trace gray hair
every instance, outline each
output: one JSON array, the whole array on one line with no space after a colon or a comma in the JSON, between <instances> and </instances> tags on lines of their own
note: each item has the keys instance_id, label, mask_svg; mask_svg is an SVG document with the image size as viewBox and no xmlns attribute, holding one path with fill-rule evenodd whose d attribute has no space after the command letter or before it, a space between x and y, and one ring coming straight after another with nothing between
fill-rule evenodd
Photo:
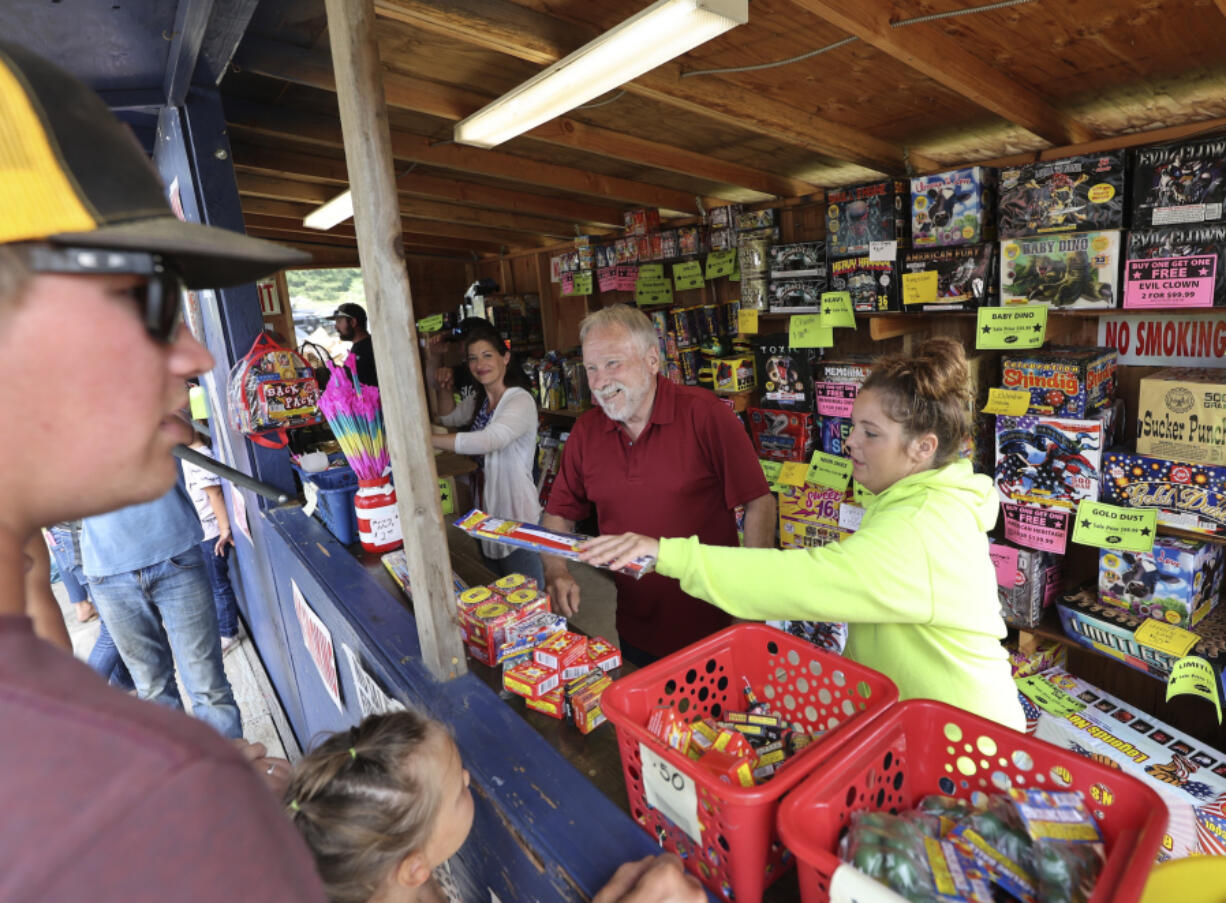
<instances>
[{"instance_id":1,"label":"gray hair","mask_svg":"<svg viewBox=\"0 0 1226 903\"><path fill-rule=\"evenodd\" d=\"M642 353L645 357L653 350L658 350L658 336L650 318L637 308L621 303L616 303L588 314L580 323L579 336L581 344L592 330L623 329L640 347Z\"/></svg>"}]
</instances>

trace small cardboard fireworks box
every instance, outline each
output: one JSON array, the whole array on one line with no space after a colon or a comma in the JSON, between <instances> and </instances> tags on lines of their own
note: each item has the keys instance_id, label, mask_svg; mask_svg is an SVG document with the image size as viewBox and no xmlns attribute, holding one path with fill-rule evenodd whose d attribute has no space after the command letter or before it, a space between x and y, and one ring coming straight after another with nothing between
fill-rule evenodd
<instances>
[{"instance_id":1,"label":"small cardboard fireworks box","mask_svg":"<svg viewBox=\"0 0 1226 903\"><path fill-rule=\"evenodd\" d=\"M996 233L996 198L997 170L976 166L911 178L911 226L913 247L944 247L973 244L993 239Z\"/></svg>"},{"instance_id":2,"label":"small cardboard fireworks box","mask_svg":"<svg viewBox=\"0 0 1226 903\"><path fill-rule=\"evenodd\" d=\"M1132 175L1132 227L1139 229L1155 226L1212 223L1222 221L1224 217L1223 205L1226 200L1226 137L1219 135L1168 144L1138 148L1131 153Z\"/></svg>"},{"instance_id":3,"label":"small cardboard fireworks box","mask_svg":"<svg viewBox=\"0 0 1226 903\"><path fill-rule=\"evenodd\" d=\"M525 575L516 573L505 576L488 585L490 590L505 597L519 590L540 590L535 580Z\"/></svg>"},{"instance_id":4,"label":"small cardboard fireworks box","mask_svg":"<svg viewBox=\"0 0 1226 903\"><path fill-rule=\"evenodd\" d=\"M1122 150L1036 162L999 171L998 233L1002 239L1065 232L1120 229L1124 227L1125 160Z\"/></svg>"},{"instance_id":5,"label":"small cardboard fireworks box","mask_svg":"<svg viewBox=\"0 0 1226 903\"><path fill-rule=\"evenodd\" d=\"M507 641L506 634L508 627L531 616L534 612L545 610L538 606L516 606L502 601L486 603L471 610L462 612L460 618L462 630L467 648L474 658L490 666L498 665L500 650Z\"/></svg>"},{"instance_id":6,"label":"small cardboard fireworks box","mask_svg":"<svg viewBox=\"0 0 1226 903\"><path fill-rule=\"evenodd\" d=\"M759 458L780 461L808 461L812 452L815 436L815 415L806 411L772 410L748 407L747 412L752 440Z\"/></svg>"},{"instance_id":7,"label":"small cardboard fireworks box","mask_svg":"<svg viewBox=\"0 0 1226 903\"><path fill-rule=\"evenodd\" d=\"M972 310L984 305L994 306L998 304L998 282L996 271L998 252L995 243L984 243L954 247L913 249L901 252L898 266L903 310L910 312L954 310Z\"/></svg>"},{"instance_id":8,"label":"small cardboard fireworks box","mask_svg":"<svg viewBox=\"0 0 1226 903\"><path fill-rule=\"evenodd\" d=\"M910 219L903 207L909 203L910 194L907 182L895 179L888 180L827 190L826 239L827 254L834 258L868 254L870 243L876 241L897 241L905 247L909 233Z\"/></svg>"},{"instance_id":9,"label":"small cardboard fireworks box","mask_svg":"<svg viewBox=\"0 0 1226 903\"><path fill-rule=\"evenodd\" d=\"M536 647L533 654L535 662L543 666L561 671L587 659L587 641L584 636L568 631L555 634Z\"/></svg>"},{"instance_id":10,"label":"small cardboard fireworks box","mask_svg":"<svg viewBox=\"0 0 1226 903\"><path fill-rule=\"evenodd\" d=\"M525 698L525 707L531 710L539 712L555 719L562 720L566 717L567 707L563 689L559 687L542 696Z\"/></svg>"},{"instance_id":11,"label":"small cardboard fireworks box","mask_svg":"<svg viewBox=\"0 0 1226 903\"><path fill-rule=\"evenodd\" d=\"M768 271L772 279L791 279L802 278L817 279L824 287L827 277L826 245L824 241L800 243L778 244L770 246L768 253Z\"/></svg>"},{"instance_id":12,"label":"small cardboard fireworks box","mask_svg":"<svg viewBox=\"0 0 1226 903\"><path fill-rule=\"evenodd\" d=\"M600 637L593 637L588 639L587 649L588 657L592 665L602 671L606 672L614 670L620 667L622 663L621 651L607 640Z\"/></svg>"},{"instance_id":13,"label":"small cardboard fireworks box","mask_svg":"<svg viewBox=\"0 0 1226 903\"><path fill-rule=\"evenodd\" d=\"M1031 398L1028 412L1050 416L1083 418L1108 405L1114 395L1118 353L1112 348L1054 348L1047 350L1008 352L1001 356L1001 381L1004 388L1014 390L1028 390Z\"/></svg>"},{"instance_id":14,"label":"small cardboard fireworks box","mask_svg":"<svg viewBox=\"0 0 1226 903\"><path fill-rule=\"evenodd\" d=\"M1166 227L1134 231L1129 232L1124 292L1124 308L1226 307L1226 223Z\"/></svg>"},{"instance_id":15,"label":"small cardboard fireworks box","mask_svg":"<svg viewBox=\"0 0 1226 903\"><path fill-rule=\"evenodd\" d=\"M719 394L736 394L754 389L756 386L754 368L754 358L749 355L739 355L734 357L718 358L711 361L714 371L714 391Z\"/></svg>"},{"instance_id":16,"label":"small cardboard fireworks box","mask_svg":"<svg viewBox=\"0 0 1226 903\"><path fill-rule=\"evenodd\" d=\"M1041 638L1023 631L1019 635L1017 641L1005 641L1004 645L1008 651L1012 677L1021 678L1038 674L1055 667L1064 667L1067 663L1067 646L1061 641Z\"/></svg>"},{"instance_id":17,"label":"small cardboard fireworks box","mask_svg":"<svg viewBox=\"0 0 1226 903\"><path fill-rule=\"evenodd\" d=\"M812 278L784 278L770 280L768 304L770 312L774 314L783 313L793 313L807 314L821 313L821 295L827 289L826 281Z\"/></svg>"},{"instance_id":18,"label":"small cardboard fireworks box","mask_svg":"<svg viewBox=\"0 0 1226 903\"><path fill-rule=\"evenodd\" d=\"M1099 559L1099 597L1103 602L1118 605L1143 618L1154 618L1189 630L1201 622L1216 606L1221 591L1223 547L1216 543L1158 535L1150 552L1133 552L1101 549Z\"/></svg>"},{"instance_id":19,"label":"small cardboard fireworks box","mask_svg":"<svg viewBox=\"0 0 1226 903\"><path fill-rule=\"evenodd\" d=\"M1020 628L1034 628L1039 624L1044 610L1055 601L1062 587L1063 567L1063 556L1020 547L1006 541L992 541L989 552L997 575L998 593L1003 618L1010 624Z\"/></svg>"},{"instance_id":20,"label":"small cardboard fireworks box","mask_svg":"<svg viewBox=\"0 0 1226 903\"><path fill-rule=\"evenodd\" d=\"M810 410L812 406L812 394L811 349L791 349L787 333L776 333L755 337L754 348L757 387L762 391L762 407L773 408Z\"/></svg>"},{"instance_id":21,"label":"small cardboard fireworks box","mask_svg":"<svg viewBox=\"0 0 1226 903\"><path fill-rule=\"evenodd\" d=\"M1188 463L1219 465L1226 464L1226 368L1168 368L1141 378L1138 404L1136 448L1137 453Z\"/></svg>"},{"instance_id":22,"label":"small cardboard fireworks box","mask_svg":"<svg viewBox=\"0 0 1226 903\"><path fill-rule=\"evenodd\" d=\"M1029 304L1065 309L1099 309L1119 307L1121 292L1121 233L1117 230L1027 238L1001 239L1000 302L1002 306Z\"/></svg>"},{"instance_id":23,"label":"small cardboard fireworks box","mask_svg":"<svg viewBox=\"0 0 1226 903\"><path fill-rule=\"evenodd\" d=\"M872 260L867 254L849 257L832 258L829 267L829 289L835 292L846 291L850 294L855 312L870 312L897 311L901 309L900 291L896 274L896 262L892 260Z\"/></svg>"},{"instance_id":24,"label":"small cardboard fireworks box","mask_svg":"<svg viewBox=\"0 0 1226 903\"><path fill-rule=\"evenodd\" d=\"M534 663L528 662L516 666L505 671L503 677L503 687L508 691L527 698L538 698L546 695L560 686L561 678L558 671Z\"/></svg>"},{"instance_id":25,"label":"small cardboard fireworks box","mask_svg":"<svg viewBox=\"0 0 1226 903\"><path fill-rule=\"evenodd\" d=\"M1226 534L1226 467L1198 464L1185 464L1115 449L1105 454L1101 496L1102 501L1119 506L1158 509L1158 524L1214 535Z\"/></svg>"},{"instance_id":26,"label":"small cardboard fireworks box","mask_svg":"<svg viewBox=\"0 0 1226 903\"><path fill-rule=\"evenodd\" d=\"M997 416L995 483L1003 501L1050 507L1074 509L1082 499L1098 500L1103 451L1110 442L1120 406L1113 405L1086 419L1059 418L1034 415Z\"/></svg>"}]
</instances>

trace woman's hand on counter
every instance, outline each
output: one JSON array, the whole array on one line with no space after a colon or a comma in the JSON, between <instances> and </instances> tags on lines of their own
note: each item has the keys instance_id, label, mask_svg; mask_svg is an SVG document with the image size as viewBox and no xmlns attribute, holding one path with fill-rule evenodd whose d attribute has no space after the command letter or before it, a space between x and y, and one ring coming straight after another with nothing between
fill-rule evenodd
<instances>
[{"instance_id":1,"label":"woman's hand on counter","mask_svg":"<svg viewBox=\"0 0 1226 903\"><path fill-rule=\"evenodd\" d=\"M603 535L583 543L579 548L581 560L592 565L603 566L613 570L618 570L641 556L659 557L659 540L654 538L634 533L625 533L616 535Z\"/></svg>"},{"instance_id":2,"label":"woman's hand on counter","mask_svg":"<svg viewBox=\"0 0 1226 903\"><path fill-rule=\"evenodd\" d=\"M706 895L698 881L692 876L686 873L679 858L671 853L622 864L604 887L593 898L592 903L704 903Z\"/></svg>"}]
</instances>

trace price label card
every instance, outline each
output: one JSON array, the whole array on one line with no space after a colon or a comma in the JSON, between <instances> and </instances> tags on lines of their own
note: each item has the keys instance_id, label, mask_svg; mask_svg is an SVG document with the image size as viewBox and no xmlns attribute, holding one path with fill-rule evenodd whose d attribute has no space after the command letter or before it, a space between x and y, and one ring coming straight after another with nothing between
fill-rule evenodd
<instances>
[{"instance_id":1,"label":"price label card","mask_svg":"<svg viewBox=\"0 0 1226 903\"><path fill-rule=\"evenodd\" d=\"M645 279L640 275L635 287L635 301L638 306L654 306L670 304L673 302L673 285L670 281L662 279Z\"/></svg>"},{"instance_id":2,"label":"price label card","mask_svg":"<svg viewBox=\"0 0 1226 903\"><path fill-rule=\"evenodd\" d=\"M574 274L570 272L564 272L561 276L560 281L561 289L563 296L569 296L573 295L574 281Z\"/></svg>"},{"instance_id":3,"label":"price label card","mask_svg":"<svg viewBox=\"0 0 1226 903\"><path fill-rule=\"evenodd\" d=\"M833 330L828 326L824 326L820 314L793 315L789 322L789 345L793 348L825 348L833 346Z\"/></svg>"},{"instance_id":4,"label":"price label card","mask_svg":"<svg viewBox=\"0 0 1226 903\"><path fill-rule=\"evenodd\" d=\"M818 451L813 454L807 470L806 478L807 482L837 490L845 490L850 482L853 466L850 459Z\"/></svg>"},{"instance_id":5,"label":"price label card","mask_svg":"<svg viewBox=\"0 0 1226 903\"><path fill-rule=\"evenodd\" d=\"M1196 695L1211 701L1215 707L1219 724L1222 720L1220 695L1215 672L1212 665L1205 659L1195 656L1178 659L1173 666L1168 681L1166 697L1167 702L1175 695Z\"/></svg>"},{"instance_id":6,"label":"price label card","mask_svg":"<svg viewBox=\"0 0 1226 903\"><path fill-rule=\"evenodd\" d=\"M1067 543L1068 514L1061 510L1028 507L1020 504L1002 503L1005 539L1027 548L1065 554Z\"/></svg>"},{"instance_id":7,"label":"price label card","mask_svg":"<svg viewBox=\"0 0 1226 903\"><path fill-rule=\"evenodd\" d=\"M897 258L897 241L871 241L869 245L869 258L870 262L894 262Z\"/></svg>"},{"instance_id":8,"label":"price label card","mask_svg":"<svg viewBox=\"0 0 1226 903\"><path fill-rule=\"evenodd\" d=\"M821 317L823 325L833 328L856 328L853 306L849 292L828 292L821 295Z\"/></svg>"},{"instance_id":9,"label":"price label card","mask_svg":"<svg viewBox=\"0 0 1226 903\"><path fill-rule=\"evenodd\" d=\"M631 265L623 265L615 268L616 276L616 284L613 290L631 292L635 290L637 282L639 270L637 266Z\"/></svg>"},{"instance_id":10,"label":"price label card","mask_svg":"<svg viewBox=\"0 0 1226 903\"><path fill-rule=\"evenodd\" d=\"M607 267L596 270L597 283L600 293L618 290L619 283L616 267Z\"/></svg>"},{"instance_id":11,"label":"price label card","mask_svg":"<svg viewBox=\"0 0 1226 903\"><path fill-rule=\"evenodd\" d=\"M732 275L737 268L737 250L711 251L706 258L705 278L709 280Z\"/></svg>"},{"instance_id":12,"label":"price label card","mask_svg":"<svg viewBox=\"0 0 1226 903\"><path fill-rule=\"evenodd\" d=\"M454 512L454 505L451 479L445 478L439 478L438 483L442 513L446 515Z\"/></svg>"},{"instance_id":13,"label":"price label card","mask_svg":"<svg viewBox=\"0 0 1226 903\"><path fill-rule=\"evenodd\" d=\"M1078 505L1074 520L1073 542L1084 545L1135 552L1148 552L1152 550L1157 524L1157 508L1127 508L1084 499Z\"/></svg>"},{"instance_id":14,"label":"price label card","mask_svg":"<svg viewBox=\"0 0 1226 903\"><path fill-rule=\"evenodd\" d=\"M1011 349L1036 348L1042 346L1045 336L1049 308L1038 306L1024 306L1013 308L979 308L976 332L976 349Z\"/></svg>"},{"instance_id":15,"label":"price label card","mask_svg":"<svg viewBox=\"0 0 1226 903\"><path fill-rule=\"evenodd\" d=\"M779 479L782 466L782 462L759 459L759 462L765 477L772 491L778 491L779 485Z\"/></svg>"},{"instance_id":16,"label":"price label card","mask_svg":"<svg viewBox=\"0 0 1226 903\"><path fill-rule=\"evenodd\" d=\"M839 505L839 528L849 532L854 532L858 530L862 521L865 512L863 507L859 505L844 502Z\"/></svg>"},{"instance_id":17,"label":"price label card","mask_svg":"<svg viewBox=\"0 0 1226 903\"><path fill-rule=\"evenodd\" d=\"M1048 682L1039 676L1033 675L1028 677L1016 679L1015 682L1022 693L1041 709L1055 716L1062 718L1070 714L1076 714L1086 709L1086 704Z\"/></svg>"},{"instance_id":18,"label":"price label card","mask_svg":"<svg viewBox=\"0 0 1226 903\"><path fill-rule=\"evenodd\" d=\"M1134 631L1134 639L1140 644L1167 654L1176 659L1180 659L1191 651L1200 638L1197 634L1172 624L1153 618L1148 618Z\"/></svg>"},{"instance_id":19,"label":"price label card","mask_svg":"<svg viewBox=\"0 0 1226 903\"><path fill-rule=\"evenodd\" d=\"M443 328L443 314L436 314L417 321L416 326L417 332L422 333L428 333L437 332Z\"/></svg>"},{"instance_id":20,"label":"price label card","mask_svg":"<svg viewBox=\"0 0 1226 903\"><path fill-rule=\"evenodd\" d=\"M853 498L856 504L865 507L875 498L875 494L870 491L858 482L853 481Z\"/></svg>"},{"instance_id":21,"label":"price label card","mask_svg":"<svg viewBox=\"0 0 1226 903\"><path fill-rule=\"evenodd\" d=\"M702 265L697 261L685 261L673 265L673 279L677 291L698 289L703 288L705 284L702 271Z\"/></svg>"},{"instance_id":22,"label":"price label card","mask_svg":"<svg viewBox=\"0 0 1226 903\"><path fill-rule=\"evenodd\" d=\"M699 821L696 788L691 778L676 769L661 756L643 743L639 743L645 799L649 805L656 809L696 842L701 842L701 825Z\"/></svg>"},{"instance_id":23,"label":"price label card","mask_svg":"<svg viewBox=\"0 0 1226 903\"><path fill-rule=\"evenodd\" d=\"M579 296L591 296L593 287L593 276L591 272L574 273L571 295Z\"/></svg>"},{"instance_id":24,"label":"price label card","mask_svg":"<svg viewBox=\"0 0 1226 903\"><path fill-rule=\"evenodd\" d=\"M779 473L778 482L784 485L796 487L804 487L809 467L803 462L783 462Z\"/></svg>"},{"instance_id":25,"label":"price label card","mask_svg":"<svg viewBox=\"0 0 1226 903\"><path fill-rule=\"evenodd\" d=\"M989 391L989 398L981 412L996 415L1019 416L1026 414L1031 400L1030 393L1026 390L1011 390L992 387Z\"/></svg>"},{"instance_id":26,"label":"price label card","mask_svg":"<svg viewBox=\"0 0 1226 903\"><path fill-rule=\"evenodd\" d=\"M759 329L758 320L759 311L755 309L748 309L742 308L738 310L738 335L748 335L757 334Z\"/></svg>"},{"instance_id":27,"label":"price label card","mask_svg":"<svg viewBox=\"0 0 1226 903\"><path fill-rule=\"evenodd\" d=\"M1015 585L1018 574L1018 561L1019 549L999 543L992 543L989 547L989 554L995 569L998 586L1012 589Z\"/></svg>"},{"instance_id":28,"label":"price label card","mask_svg":"<svg viewBox=\"0 0 1226 903\"><path fill-rule=\"evenodd\" d=\"M901 279L903 305L930 304L937 302L938 282L938 274L935 270L916 273L903 274Z\"/></svg>"},{"instance_id":29,"label":"price label card","mask_svg":"<svg viewBox=\"0 0 1226 903\"><path fill-rule=\"evenodd\" d=\"M637 269L637 276L638 280L649 279L663 280L665 278L663 264L661 263L649 263L645 264L640 264Z\"/></svg>"},{"instance_id":30,"label":"price label card","mask_svg":"<svg viewBox=\"0 0 1226 903\"><path fill-rule=\"evenodd\" d=\"M301 481L305 500L306 500L302 510L304 515L311 516L317 508L319 498L317 485L311 480L305 479Z\"/></svg>"}]
</instances>

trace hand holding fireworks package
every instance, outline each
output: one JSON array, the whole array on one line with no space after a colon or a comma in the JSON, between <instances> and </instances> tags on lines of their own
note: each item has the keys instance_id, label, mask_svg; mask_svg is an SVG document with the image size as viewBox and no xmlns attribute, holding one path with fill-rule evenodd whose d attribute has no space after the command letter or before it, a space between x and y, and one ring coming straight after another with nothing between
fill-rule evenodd
<instances>
[{"instance_id":1,"label":"hand holding fireworks package","mask_svg":"<svg viewBox=\"0 0 1226 903\"><path fill-rule=\"evenodd\" d=\"M910 219L903 207L910 199L909 186L902 180L889 179L878 182L832 189L827 192L827 253L830 258L867 255L872 241L896 241L905 246L909 236Z\"/></svg>"},{"instance_id":2,"label":"hand holding fireworks package","mask_svg":"<svg viewBox=\"0 0 1226 903\"><path fill-rule=\"evenodd\" d=\"M1131 152L1132 224L1134 228L1187 224L1216 223L1224 220L1223 204L1226 199L1226 137L1218 135L1176 143L1139 148Z\"/></svg>"},{"instance_id":3,"label":"hand holding fireworks package","mask_svg":"<svg viewBox=\"0 0 1226 903\"><path fill-rule=\"evenodd\" d=\"M475 538L499 543L517 548L525 548L539 553L556 555L571 560L579 560L579 545L594 537L555 531L538 525L495 518L477 509L473 509L454 523L457 527ZM654 570L655 558L648 556L641 556L617 572L638 578Z\"/></svg>"},{"instance_id":4,"label":"hand holding fireworks package","mask_svg":"<svg viewBox=\"0 0 1226 903\"><path fill-rule=\"evenodd\" d=\"M1118 230L1043 237L1006 239L1001 241L1000 305L1037 304L1064 309L1109 308L1118 306L1120 295L1121 234Z\"/></svg>"},{"instance_id":5,"label":"hand holding fireworks package","mask_svg":"<svg viewBox=\"0 0 1226 903\"><path fill-rule=\"evenodd\" d=\"M999 197L998 229L1001 239L1090 230L1118 230L1124 227L1124 204L1125 168L1123 151L1115 151L1032 163L1014 168L1002 169L999 174Z\"/></svg>"},{"instance_id":6,"label":"hand holding fireworks package","mask_svg":"<svg viewBox=\"0 0 1226 903\"><path fill-rule=\"evenodd\" d=\"M812 398L811 349L793 349L789 346L787 333L755 336L754 351L757 385L762 390L762 406L769 408L808 410L812 409Z\"/></svg>"},{"instance_id":7,"label":"hand holding fireworks package","mask_svg":"<svg viewBox=\"0 0 1226 903\"><path fill-rule=\"evenodd\" d=\"M1151 229L1134 230L1129 233L1124 288L1124 308L1226 307L1226 222L1218 224L1174 226Z\"/></svg>"},{"instance_id":8,"label":"hand holding fireworks package","mask_svg":"<svg viewBox=\"0 0 1226 903\"><path fill-rule=\"evenodd\" d=\"M895 261L874 261L865 255L831 260L829 266L829 290L835 292L846 291L851 295L854 311L861 312L897 311L901 309L900 296Z\"/></svg>"},{"instance_id":9,"label":"hand holding fireworks package","mask_svg":"<svg viewBox=\"0 0 1226 903\"><path fill-rule=\"evenodd\" d=\"M914 312L950 310L972 310L984 305L993 306L999 304L996 268L998 259L996 245L991 242L957 247L922 248L901 251L898 265L903 310ZM933 279L928 273L937 274Z\"/></svg>"},{"instance_id":10,"label":"hand holding fireworks package","mask_svg":"<svg viewBox=\"0 0 1226 903\"><path fill-rule=\"evenodd\" d=\"M970 167L931 175L914 177L911 181L911 247L945 247L980 243L996 236L996 191L997 173L995 169L983 167Z\"/></svg>"}]
</instances>

